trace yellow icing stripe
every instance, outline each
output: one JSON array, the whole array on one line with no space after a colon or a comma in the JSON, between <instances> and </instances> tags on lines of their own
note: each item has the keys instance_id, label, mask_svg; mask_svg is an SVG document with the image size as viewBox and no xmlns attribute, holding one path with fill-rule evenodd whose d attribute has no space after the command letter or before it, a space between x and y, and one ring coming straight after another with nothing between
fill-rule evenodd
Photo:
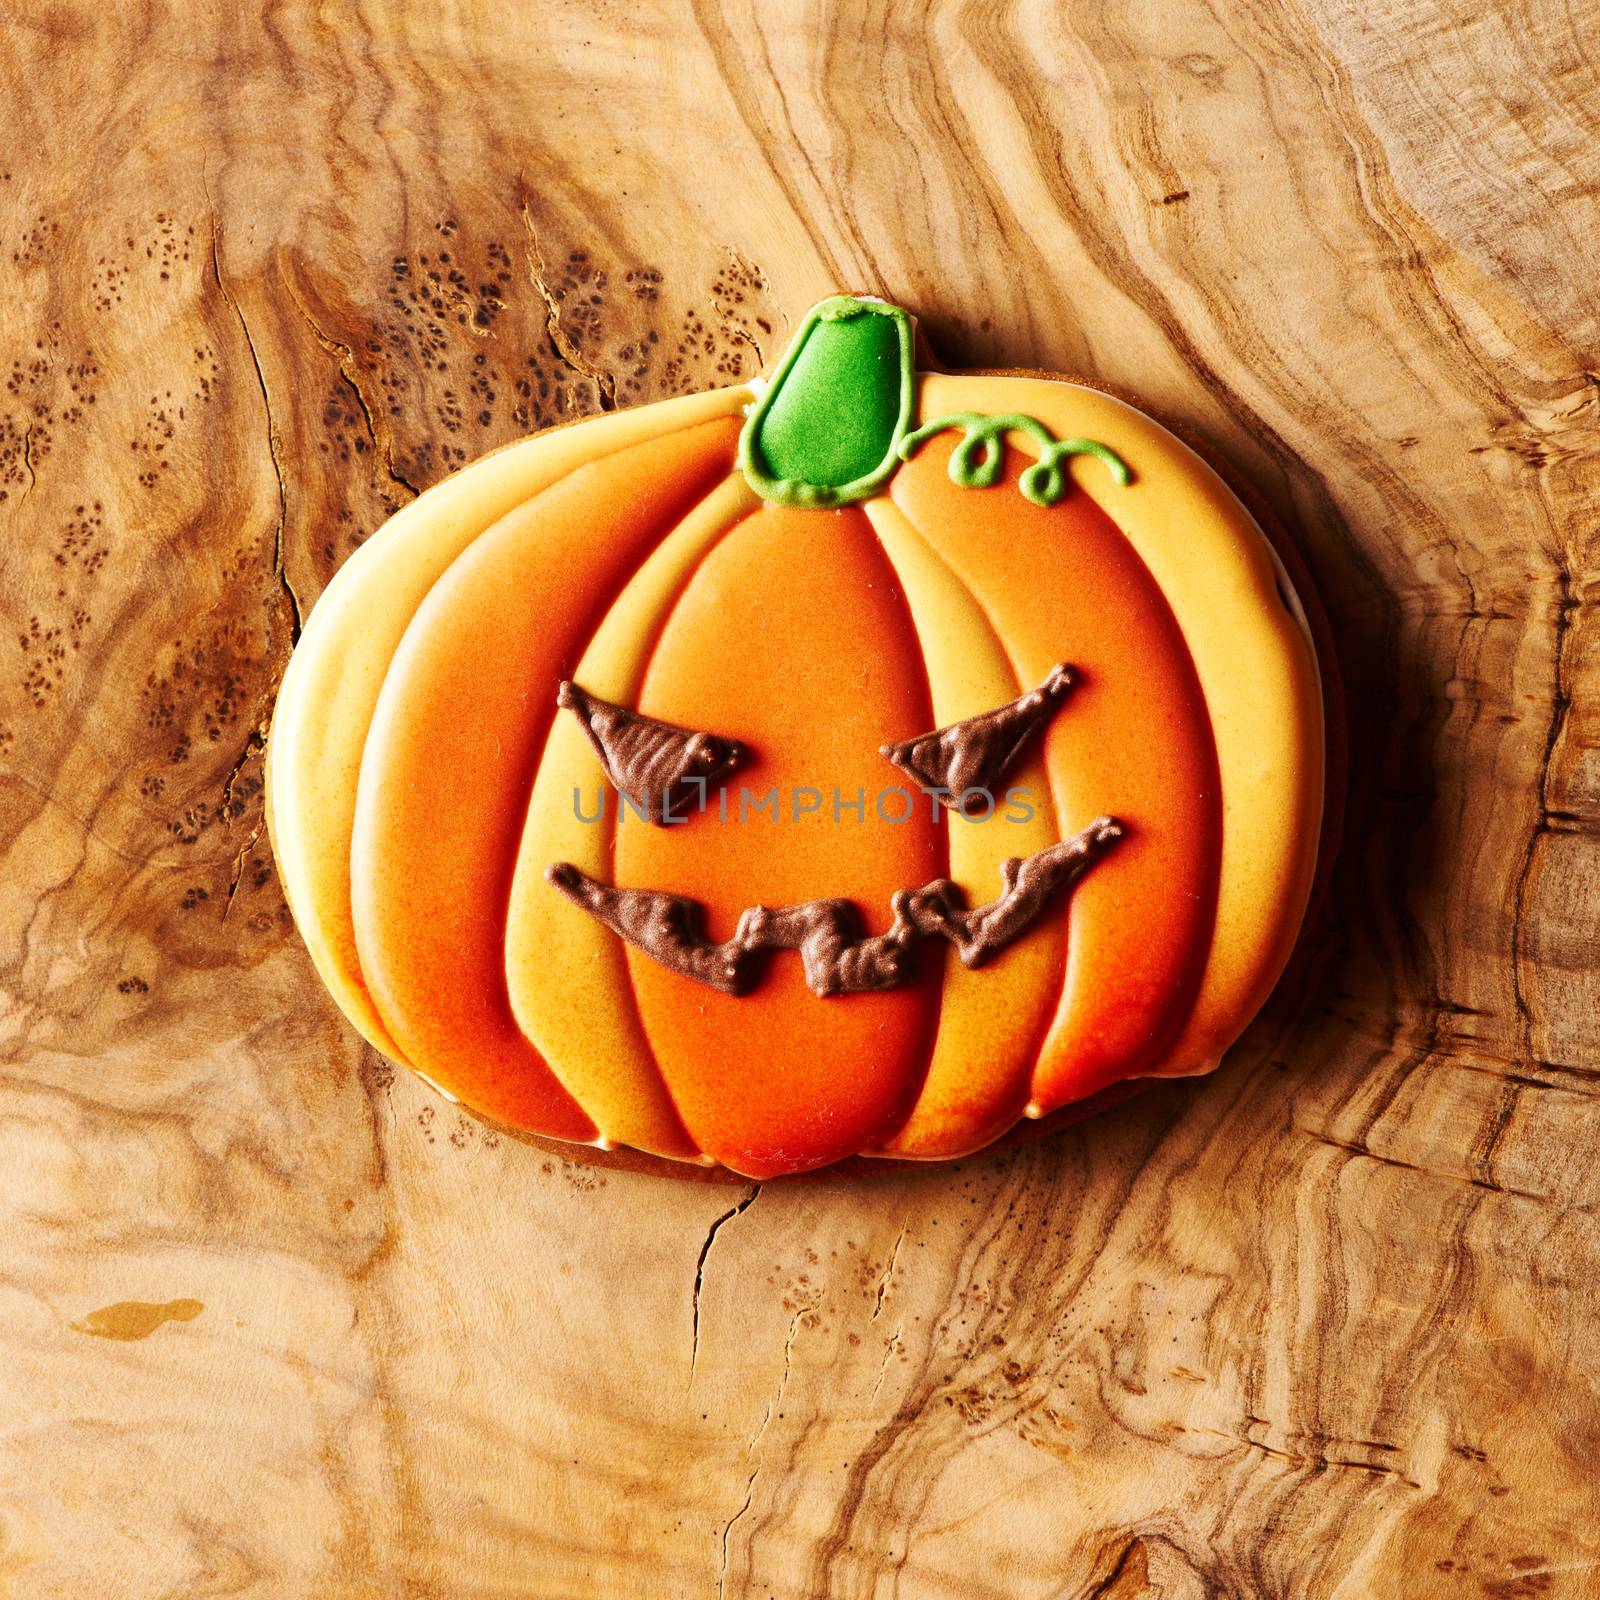
<instances>
[{"instance_id":1,"label":"yellow icing stripe","mask_svg":"<svg viewBox=\"0 0 1600 1600\"><path fill-rule=\"evenodd\" d=\"M1257 524L1216 473L1183 443L1147 416L1112 396L1061 381L1020 377L929 374L922 379L919 414L926 419L957 411L1020 412L1041 420L1060 437L1086 436L1114 449L1133 470L1133 483L1121 488L1094 459L1072 461L1073 491L1087 493L1117 522L1166 595L1190 649L1211 717L1222 782L1222 868L1214 939L1193 1011L1176 1040L1147 1071L1166 1075L1209 1070L1268 996L1293 947L1315 872L1324 784L1322 704L1315 657L1302 620L1291 614L1280 596L1273 556ZM1013 435L1017 449L1037 454L1031 440Z\"/></svg>"},{"instance_id":2,"label":"yellow icing stripe","mask_svg":"<svg viewBox=\"0 0 1600 1600\"><path fill-rule=\"evenodd\" d=\"M284 676L271 729L267 815L284 892L317 970L349 1019L372 1044L398 1061L405 1058L380 1020L361 977L350 904L350 848L361 754L385 674L407 624L438 577L479 534L501 516L589 461L667 433L738 412L752 399L749 388L737 386L555 428L504 448L444 480L404 508L345 562L315 605Z\"/></svg>"},{"instance_id":3,"label":"yellow icing stripe","mask_svg":"<svg viewBox=\"0 0 1600 1600\"><path fill-rule=\"evenodd\" d=\"M602 880L611 881L617 797L575 715L557 714L538 770L513 882L506 941L506 969L512 1007L519 1025L606 1138L655 1153L681 1156L692 1148L666 1090L637 1011L623 943L604 925L551 888L542 875L550 864L563 860ZM741 474L720 485L652 553L612 605L572 676L588 692L621 704L636 705L651 654L676 600L703 558L735 524L762 503ZM651 826L631 813L623 826Z\"/></svg>"},{"instance_id":4,"label":"yellow icing stripe","mask_svg":"<svg viewBox=\"0 0 1600 1600\"><path fill-rule=\"evenodd\" d=\"M1028 935L983 969L970 972L948 953L937 1030L924 1087L907 1121L881 1152L903 1158L942 1159L966 1154L987 1144L1017 1119L1027 1098L1040 1041L1056 1009L1065 953L1065 921L1058 918L1042 920ZM969 591L891 501L879 497L863 506L904 590L923 652L937 725L941 726L1000 707L1023 690L988 619ZM988 820L970 822L946 812L950 877L967 892L969 904L980 904L1000 893L1002 861L1031 854L1057 841L1057 824L1043 761L1034 756L1007 780L1012 788L1030 790L1031 820L1008 821L1003 803ZM929 946L920 959L940 959Z\"/></svg>"}]
</instances>

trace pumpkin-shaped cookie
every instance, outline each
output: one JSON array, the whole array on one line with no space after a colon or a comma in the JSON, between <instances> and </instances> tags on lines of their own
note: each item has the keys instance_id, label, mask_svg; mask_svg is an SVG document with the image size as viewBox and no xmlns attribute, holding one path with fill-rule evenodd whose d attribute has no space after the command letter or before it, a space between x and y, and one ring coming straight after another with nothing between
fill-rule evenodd
<instances>
[{"instance_id":1,"label":"pumpkin-shaped cookie","mask_svg":"<svg viewBox=\"0 0 1600 1600\"><path fill-rule=\"evenodd\" d=\"M772 1176L852 1156L950 1158L1130 1077L1207 1071L1253 1016L1284 967L1316 867L1323 780L1321 698L1305 620L1257 525L1216 474L1170 433L1119 398L1046 376L917 373L908 314L879 301L839 297L813 310L770 379L583 421L500 450L421 495L350 558L314 608L284 679L270 738L268 817L288 900L319 972L351 1021L375 1046L469 1107L518 1130Z\"/></svg>"}]
</instances>

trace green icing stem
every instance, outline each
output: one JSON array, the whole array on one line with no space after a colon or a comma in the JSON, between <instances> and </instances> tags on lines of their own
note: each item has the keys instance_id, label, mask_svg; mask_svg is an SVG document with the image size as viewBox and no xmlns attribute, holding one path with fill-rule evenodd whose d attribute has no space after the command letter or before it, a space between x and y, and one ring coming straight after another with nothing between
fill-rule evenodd
<instances>
[{"instance_id":1,"label":"green icing stem","mask_svg":"<svg viewBox=\"0 0 1600 1600\"><path fill-rule=\"evenodd\" d=\"M1025 433L1040 445L1040 458L1021 473L1018 487L1028 500L1043 507L1055 506L1064 496L1070 480L1062 463L1071 456L1090 455L1103 462L1118 485L1125 487L1133 480L1131 470L1117 453L1102 443L1084 438L1058 440L1049 428L1035 418L1018 413L996 414L961 412L934 419L902 438L897 450L901 460L908 460L919 446L938 433L955 427L964 430L964 437L951 456L948 471L953 482L965 488L989 488L998 482L1003 468L1004 436L1007 432Z\"/></svg>"},{"instance_id":2,"label":"green icing stem","mask_svg":"<svg viewBox=\"0 0 1600 1600\"><path fill-rule=\"evenodd\" d=\"M905 310L874 299L839 296L821 303L806 316L740 434L737 463L754 490L765 499L785 504L823 508L847 505L875 494L899 466L897 446L913 419L916 391L912 322Z\"/></svg>"}]
</instances>

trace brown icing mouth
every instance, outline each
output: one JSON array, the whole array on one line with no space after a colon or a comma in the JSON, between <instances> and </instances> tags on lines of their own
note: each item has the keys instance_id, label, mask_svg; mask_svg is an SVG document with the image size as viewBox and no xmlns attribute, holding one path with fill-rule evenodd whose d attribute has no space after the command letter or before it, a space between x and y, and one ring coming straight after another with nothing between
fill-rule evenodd
<instances>
[{"instance_id":1,"label":"brown icing mouth","mask_svg":"<svg viewBox=\"0 0 1600 1600\"><path fill-rule=\"evenodd\" d=\"M1077 834L1024 858L1011 857L1002 864L1002 892L995 900L969 910L961 888L946 878L893 895L893 925L883 934L867 935L855 903L845 899L820 899L789 907L752 906L741 913L733 938L719 943L704 937L704 907L693 898L658 890L623 888L605 884L567 863L549 866L546 879L566 897L667 968L731 995L745 994L758 981L768 952L789 949L800 951L808 987L820 997L889 989L915 978L915 941L940 937L952 943L965 967L980 967L1024 935L1067 890L1126 833L1122 822L1102 815Z\"/></svg>"}]
</instances>

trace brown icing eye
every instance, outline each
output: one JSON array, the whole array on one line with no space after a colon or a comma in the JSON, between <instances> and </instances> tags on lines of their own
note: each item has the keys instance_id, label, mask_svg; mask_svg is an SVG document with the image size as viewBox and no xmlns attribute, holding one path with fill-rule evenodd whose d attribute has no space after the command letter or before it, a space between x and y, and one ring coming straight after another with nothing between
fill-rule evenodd
<instances>
[{"instance_id":1,"label":"brown icing eye","mask_svg":"<svg viewBox=\"0 0 1600 1600\"><path fill-rule=\"evenodd\" d=\"M658 824L681 819L705 803L708 784L732 771L744 760L744 746L714 734L682 728L594 696L567 679L558 684L557 704L575 713L612 783L649 820Z\"/></svg>"},{"instance_id":2,"label":"brown icing eye","mask_svg":"<svg viewBox=\"0 0 1600 1600\"><path fill-rule=\"evenodd\" d=\"M901 743L880 746L880 753L924 788L937 794L944 806L959 809L962 797L975 790L995 796L1007 772L1013 767L1031 738L1041 729L1077 682L1073 671L1064 664L1056 664L1039 687L998 708Z\"/></svg>"}]
</instances>

